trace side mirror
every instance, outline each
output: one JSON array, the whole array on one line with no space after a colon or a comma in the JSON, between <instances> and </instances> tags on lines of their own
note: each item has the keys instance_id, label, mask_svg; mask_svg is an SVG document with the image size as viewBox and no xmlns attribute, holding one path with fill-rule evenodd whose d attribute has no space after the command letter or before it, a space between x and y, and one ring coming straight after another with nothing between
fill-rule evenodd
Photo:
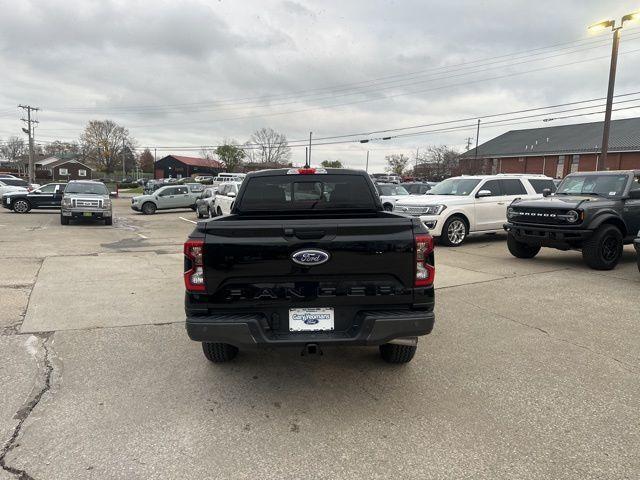
<instances>
[{"instance_id":1,"label":"side mirror","mask_svg":"<svg viewBox=\"0 0 640 480\"><path fill-rule=\"evenodd\" d=\"M492 196L492 194L491 190L481 190L476 194L476 198L487 197Z\"/></svg>"},{"instance_id":2,"label":"side mirror","mask_svg":"<svg viewBox=\"0 0 640 480\"><path fill-rule=\"evenodd\" d=\"M640 199L640 189L635 189L637 190L631 190L629 193L628 197L631 199Z\"/></svg>"},{"instance_id":3,"label":"side mirror","mask_svg":"<svg viewBox=\"0 0 640 480\"><path fill-rule=\"evenodd\" d=\"M232 191L231 191L227 193L227 196L230 197L236 197L236 193Z\"/></svg>"},{"instance_id":4,"label":"side mirror","mask_svg":"<svg viewBox=\"0 0 640 480\"><path fill-rule=\"evenodd\" d=\"M547 188L542 190L544 191L542 192L543 196L543 197L547 197L551 195L551 189Z\"/></svg>"}]
</instances>

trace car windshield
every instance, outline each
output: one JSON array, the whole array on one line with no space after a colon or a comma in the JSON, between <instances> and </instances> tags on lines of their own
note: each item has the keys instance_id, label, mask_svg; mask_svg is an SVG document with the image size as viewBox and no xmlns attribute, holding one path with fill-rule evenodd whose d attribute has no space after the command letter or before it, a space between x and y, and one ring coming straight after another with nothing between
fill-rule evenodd
<instances>
[{"instance_id":1,"label":"car windshield","mask_svg":"<svg viewBox=\"0 0 640 480\"><path fill-rule=\"evenodd\" d=\"M426 193L428 195L444 195L465 196L470 194L480 181L479 179L461 178L450 178L439 183Z\"/></svg>"},{"instance_id":2,"label":"car windshield","mask_svg":"<svg viewBox=\"0 0 640 480\"><path fill-rule=\"evenodd\" d=\"M563 195L592 195L613 197L622 195L628 180L628 175L604 174L602 175L572 175L565 178L558 187L556 194Z\"/></svg>"},{"instance_id":3,"label":"car windshield","mask_svg":"<svg viewBox=\"0 0 640 480\"><path fill-rule=\"evenodd\" d=\"M409 193L403 186L395 185L378 185L379 190L381 195L385 196L404 195L409 195Z\"/></svg>"},{"instance_id":4,"label":"car windshield","mask_svg":"<svg viewBox=\"0 0 640 480\"><path fill-rule=\"evenodd\" d=\"M65 194L77 194L100 195L108 195L109 193L105 185L100 183L69 183L65 189Z\"/></svg>"}]
</instances>

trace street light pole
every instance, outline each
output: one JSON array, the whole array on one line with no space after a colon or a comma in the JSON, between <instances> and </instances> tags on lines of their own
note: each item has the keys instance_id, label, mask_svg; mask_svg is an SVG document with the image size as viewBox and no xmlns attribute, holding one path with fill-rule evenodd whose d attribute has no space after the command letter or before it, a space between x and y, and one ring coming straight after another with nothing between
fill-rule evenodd
<instances>
[{"instance_id":1,"label":"street light pole","mask_svg":"<svg viewBox=\"0 0 640 480\"><path fill-rule=\"evenodd\" d=\"M597 159L596 170L601 171L606 169L606 163L608 151L613 98L615 86L615 81L617 66L617 61L620 38L620 32L626 22L640 19L640 12L633 12L622 17L619 27L614 20L607 20L599 22L590 26L588 30L599 30L610 27L613 32L613 39L609 75L605 115L603 127L603 136L601 146L601 155Z\"/></svg>"}]
</instances>

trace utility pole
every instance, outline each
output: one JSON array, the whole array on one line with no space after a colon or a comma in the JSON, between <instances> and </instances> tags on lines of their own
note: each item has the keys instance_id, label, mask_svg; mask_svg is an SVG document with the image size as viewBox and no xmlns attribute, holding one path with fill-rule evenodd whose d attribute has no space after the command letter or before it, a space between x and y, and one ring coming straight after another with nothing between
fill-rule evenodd
<instances>
[{"instance_id":1,"label":"utility pole","mask_svg":"<svg viewBox=\"0 0 640 480\"><path fill-rule=\"evenodd\" d=\"M123 177L123 181L126 176L125 165L125 140L123 137L122 144L122 159Z\"/></svg>"},{"instance_id":2,"label":"utility pole","mask_svg":"<svg viewBox=\"0 0 640 480\"><path fill-rule=\"evenodd\" d=\"M365 170L368 174L369 155L369 150L367 150L366 155L366 165Z\"/></svg>"},{"instance_id":3,"label":"utility pole","mask_svg":"<svg viewBox=\"0 0 640 480\"><path fill-rule=\"evenodd\" d=\"M311 155L312 137L312 133L310 130L309 139L309 144L308 157L308 161L306 167L308 168L310 167L311 159Z\"/></svg>"},{"instance_id":4,"label":"utility pole","mask_svg":"<svg viewBox=\"0 0 640 480\"><path fill-rule=\"evenodd\" d=\"M589 26L589 30L595 31L603 29L610 28L613 32L613 41L610 65L605 117L603 127L603 138L601 146L601 154L596 166L596 170L605 170L608 151L612 106L617 65L617 61L620 38L620 31L626 22L640 20L640 11L635 11L622 17L619 25L616 25L615 20L605 20Z\"/></svg>"},{"instance_id":5,"label":"utility pole","mask_svg":"<svg viewBox=\"0 0 640 480\"><path fill-rule=\"evenodd\" d=\"M417 146L416 151L416 157L415 161L414 174L413 176L416 177L418 168L419 146L418 148Z\"/></svg>"},{"instance_id":6,"label":"utility pole","mask_svg":"<svg viewBox=\"0 0 640 480\"><path fill-rule=\"evenodd\" d=\"M481 120L479 119L478 118L476 139L475 145L474 160L474 161L477 160L478 148L479 132L480 128L480 124Z\"/></svg>"},{"instance_id":7,"label":"utility pole","mask_svg":"<svg viewBox=\"0 0 640 480\"><path fill-rule=\"evenodd\" d=\"M467 137L466 140L467 141L466 146L466 151L469 151L470 149L471 144L472 140L472 137Z\"/></svg>"},{"instance_id":8,"label":"utility pole","mask_svg":"<svg viewBox=\"0 0 640 480\"><path fill-rule=\"evenodd\" d=\"M20 119L27 124L27 129L22 128L24 132L28 134L29 144L29 158L28 173L29 183L35 183L34 148L34 128L33 124L39 123L38 121L31 118L31 112L40 110L38 107L34 107L27 105L18 105L17 107L27 111L27 118Z\"/></svg>"},{"instance_id":9,"label":"utility pole","mask_svg":"<svg viewBox=\"0 0 640 480\"><path fill-rule=\"evenodd\" d=\"M308 159L308 147L305 147L305 168L308 168L309 164Z\"/></svg>"}]
</instances>

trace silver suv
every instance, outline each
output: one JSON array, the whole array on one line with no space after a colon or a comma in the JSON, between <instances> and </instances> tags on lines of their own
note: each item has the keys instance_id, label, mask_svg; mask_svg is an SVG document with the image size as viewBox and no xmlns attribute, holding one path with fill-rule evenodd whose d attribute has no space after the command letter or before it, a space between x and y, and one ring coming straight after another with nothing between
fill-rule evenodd
<instances>
[{"instance_id":1,"label":"silver suv","mask_svg":"<svg viewBox=\"0 0 640 480\"><path fill-rule=\"evenodd\" d=\"M113 214L112 205L109 192L106 186L102 182L88 181L70 181L67 185L65 189L61 204L61 225L68 225L71 218L87 218L104 220L105 225L112 225Z\"/></svg>"}]
</instances>

